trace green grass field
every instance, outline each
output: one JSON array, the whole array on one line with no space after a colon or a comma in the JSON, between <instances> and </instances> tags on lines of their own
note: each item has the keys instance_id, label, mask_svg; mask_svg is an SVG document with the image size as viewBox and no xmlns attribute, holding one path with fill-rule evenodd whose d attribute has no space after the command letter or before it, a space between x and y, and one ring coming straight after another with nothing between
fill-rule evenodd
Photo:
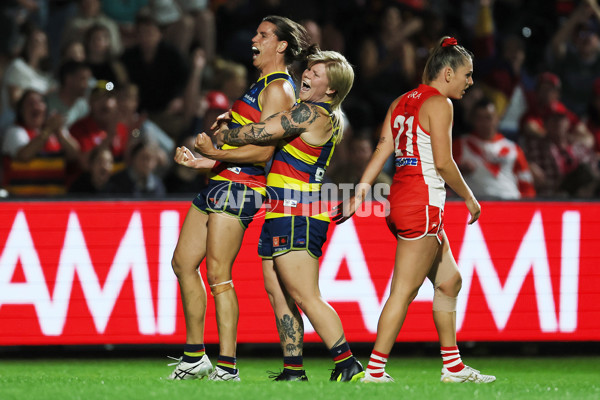
<instances>
[{"instance_id":1,"label":"green grass field","mask_svg":"<svg viewBox=\"0 0 600 400\"><path fill-rule=\"evenodd\" d=\"M86 399L199 399L221 400L230 399L304 399L308 400L327 399L378 399L382 400L403 399L579 399L600 399L600 358L586 357L490 358L472 357L464 361L485 373L495 374L498 380L491 384L443 384L438 381L441 361L436 358L391 358L387 370L397 381L389 384L335 383L328 381L331 365L328 359L306 358L304 362L310 382L270 382L266 370L279 370L281 360L274 358L247 358L238 360L242 382L179 381L175 382L165 379L172 367L166 365L168 361L154 358L130 359L86 359L0 360L0 400L19 399Z\"/></svg>"}]
</instances>

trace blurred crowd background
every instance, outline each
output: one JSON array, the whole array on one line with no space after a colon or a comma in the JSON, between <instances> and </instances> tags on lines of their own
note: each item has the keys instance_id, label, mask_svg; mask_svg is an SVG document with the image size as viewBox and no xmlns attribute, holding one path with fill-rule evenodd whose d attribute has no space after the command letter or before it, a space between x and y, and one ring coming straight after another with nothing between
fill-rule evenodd
<instances>
[{"instance_id":1,"label":"blurred crowd background","mask_svg":"<svg viewBox=\"0 0 600 400\"><path fill-rule=\"evenodd\" d=\"M0 7L0 145L2 156L0 196L9 198L74 196L159 198L167 196L192 196L207 184L207 176L173 163L174 147L182 145L193 148L194 135L205 130L258 78L252 63L251 40L263 16L280 14L303 24L315 44L344 53L356 70L355 84L343 107L347 121L343 141L337 148L326 177L330 183L357 183L374 149L389 103L418 84L428 52L443 35L455 36L459 43L474 53L474 85L455 106L453 154L465 178L479 199L565 198L599 198L600 112L600 7L597 0L89 0L1 0ZM391 159L377 181L390 183L394 165Z\"/></svg>"}]
</instances>

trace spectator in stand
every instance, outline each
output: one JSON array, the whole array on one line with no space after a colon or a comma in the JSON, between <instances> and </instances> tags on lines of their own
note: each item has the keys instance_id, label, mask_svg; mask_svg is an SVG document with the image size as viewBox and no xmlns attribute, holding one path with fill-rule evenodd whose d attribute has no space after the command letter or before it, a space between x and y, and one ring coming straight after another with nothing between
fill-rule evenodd
<instances>
[{"instance_id":1,"label":"spectator in stand","mask_svg":"<svg viewBox=\"0 0 600 400\"><path fill-rule=\"evenodd\" d=\"M0 90L0 104L2 108L0 115L0 130L12 122L15 117L14 110L14 106L25 90L32 89L44 95L48 93L55 85L49 73L49 55L47 37L46 33L42 30L37 28L31 28L31 30L27 33L21 54L10 62L5 69Z\"/></svg>"},{"instance_id":2,"label":"spectator in stand","mask_svg":"<svg viewBox=\"0 0 600 400\"><path fill-rule=\"evenodd\" d=\"M600 39L598 30L600 26L600 7L597 0L582 0L568 18L560 27L552 39L550 46L550 63L564 84L562 98L566 106L578 115L582 117L592 95L592 82L600 75Z\"/></svg>"},{"instance_id":3,"label":"spectator in stand","mask_svg":"<svg viewBox=\"0 0 600 400\"><path fill-rule=\"evenodd\" d=\"M130 196L138 198L153 197L163 197L166 193L164 185L160 178L154 173L158 165L156 155L156 144L150 141L145 140L141 140L132 146L129 157L129 162L126 168L112 176L109 181L108 190L111 194Z\"/></svg>"},{"instance_id":4,"label":"spectator in stand","mask_svg":"<svg viewBox=\"0 0 600 400\"><path fill-rule=\"evenodd\" d=\"M95 25L101 25L105 27L110 38L112 56L117 56L122 52L123 48L119 28L116 22L102 12L102 4L101 0L77 0L77 14L67 22L62 34L61 44L63 44L83 38L89 28Z\"/></svg>"},{"instance_id":5,"label":"spectator in stand","mask_svg":"<svg viewBox=\"0 0 600 400\"><path fill-rule=\"evenodd\" d=\"M86 60L90 67L93 77L97 80L111 81L118 87L124 86L128 81L128 75L124 66L120 60L114 56L115 52L112 45L110 31L104 24L96 24L91 26L85 31L84 40Z\"/></svg>"},{"instance_id":6,"label":"spectator in stand","mask_svg":"<svg viewBox=\"0 0 600 400\"><path fill-rule=\"evenodd\" d=\"M181 53L163 40L160 28L155 19L148 12L141 12L136 19L137 45L125 51L122 59L131 81L139 87L140 93L140 111L147 112L150 119L157 123L163 130L173 138L177 138L188 126L183 116L184 108L183 95L188 81L189 69Z\"/></svg>"},{"instance_id":7,"label":"spectator in stand","mask_svg":"<svg viewBox=\"0 0 600 400\"><path fill-rule=\"evenodd\" d=\"M208 177L206 173L203 173L199 170L184 166L178 163L174 163L169 171L163 180L167 194L180 194L195 195L198 193L208 185ZM184 146L189 149L194 149L195 135L189 135L180 144L180 146ZM201 158L202 156L198 153L192 150L191 150L196 158Z\"/></svg>"},{"instance_id":8,"label":"spectator in stand","mask_svg":"<svg viewBox=\"0 0 600 400\"><path fill-rule=\"evenodd\" d=\"M91 150L97 146L101 146L109 148L113 155L115 161L113 173L124 168L125 154L128 144L130 134L127 126L123 123L119 121L118 108L113 82L98 81L97 86L93 88L89 98L89 105L90 111L88 115L77 121L71 126L70 131L73 136L79 143L81 149L82 165L86 166L89 165L88 157Z\"/></svg>"},{"instance_id":9,"label":"spectator in stand","mask_svg":"<svg viewBox=\"0 0 600 400\"><path fill-rule=\"evenodd\" d=\"M491 100L484 98L476 103L471 113L472 127L472 132L455 140L453 144L453 156L465 180L477 198L511 199L534 198L535 194L532 175L522 149L514 142L505 138L498 130L498 124L499 120L495 105Z\"/></svg>"},{"instance_id":10,"label":"spectator in stand","mask_svg":"<svg viewBox=\"0 0 600 400\"><path fill-rule=\"evenodd\" d=\"M597 174L595 166L595 157L591 150L580 143L571 141L569 129L570 123L568 110L561 103L555 103L550 112L544 118L546 137L532 136L525 137L523 149L528 159L533 176L537 195L543 197L589 197L593 195L597 184Z\"/></svg>"},{"instance_id":11,"label":"spectator in stand","mask_svg":"<svg viewBox=\"0 0 600 400\"><path fill-rule=\"evenodd\" d=\"M8 128L5 134L2 146L4 173L4 186L12 196L52 196L61 195L66 192L66 164L68 160L78 160L79 148L77 143L63 126L63 118L58 114L47 115L47 107L42 94L30 89L25 91L16 104L16 122Z\"/></svg>"},{"instance_id":12,"label":"spectator in stand","mask_svg":"<svg viewBox=\"0 0 600 400\"><path fill-rule=\"evenodd\" d=\"M130 0L126 1L103 1L101 6L103 12L117 23L124 49L134 46L136 43L136 35L135 22L136 16L143 7L147 6L149 0Z\"/></svg>"},{"instance_id":13,"label":"spectator in stand","mask_svg":"<svg viewBox=\"0 0 600 400\"><path fill-rule=\"evenodd\" d=\"M238 63L220 58L217 58L214 63L214 84L212 88L213 89L223 92L227 97L231 103L242 96L243 96L248 87L248 72L246 68L243 64Z\"/></svg>"},{"instance_id":14,"label":"spectator in stand","mask_svg":"<svg viewBox=\"0 0 600 400\"><path fill-rule=\"evenodd\" d=\"M594 150L599 158L600 156L600 76L594 81L593 88L593 95L588 107L585 119L586 125L594 137L595 141L594 146Z\"/></svg>"},{"instance_id":15,"label":"spectator in stand","mask_svg":"<svg viewBox=\"0 0 600 400\"><path fill-rule=\"evenodd\" d=\"M382 120L387 110L388 105L397 97L398 93L403 93L412 87L417 77L415 66L416 62L415 47L409 39L422 28L422 21L417 16L405 21L398 6L390 5L384 9L379 17L378 30L376 34L365 39L360 46L358 69L361 82L361 91L372 108L375 120Z\"/></svg>"},{"instance_id":16,"label":"spectator in stand","mask_svg":"<svg viewBox=\"0 0 600 400\"><path fill-rule=\"evenodd\" d=\"M128 84L117 90L117 103L118 107L119 121L127 126L129 132L131 132L131 137L137 140L150 140L157 143L157 161L161 172L169 168L175 147L175 142L156 124L147 118L146 114L138 112L139 96L139 91L137 86L133 84Z\"/></svg>"},{"instance_id":17,"label":"spectator in stand","mask_svg":"<svg viewBox=\"0 0 600 400\"><path fill-rule=\"evenodd\" d=\"M73 123L87 115L89 111L87 96L89 88L89 83L92 75L89 67L85 63L76 61L68 61L59 67L59 90L51 93L47 97L47 103L49 112L56 112L60 114L64 117L66 127L70 128Z\"/></svg>"},{"instance_id":18,"label":"spectator in stand","mask_svg":"<svg viewBox=\"0 0 600 400\"><path fill-rule=\"evenodd\" d=\"M84 43L82 38L78 38L65 43L60 49L60 55L59 66L69 61L85 62L86 59Z\"/></svg>"},{"instance_id":19,"label":"spectator in stand","mask_svg":"<svg viewBox=\"0 0 600 400\"><path fill-rule=\"evenodd\" d=\"M178 1L174 0L151 0L148 4L148 10L153 18L156 20L160 27L164 40L177 49L185 58L189 54L191 45L194 35L194 18L190 15L183 12Z\"/></svg>"},{"instance_id":20,"label":"spectator in stand","mask_svg":"<svg viewBox=\"0 0 600 400\"><path fill-rule=\"evenodd\" d=\"M529 95L528 102L528 109L523 115L521 121L521 128L520 135L527 137L545 137L547 124L545 122L546 117L554 113L558 109L564 109L564 113L567 117L569 121L569 125L570 141L581 143L584 147L593 148L593 137L585 125L578 116L566 107L560 100L561 82L558 76L549 72L543 72L538 76L536 86L534 92Z\"/></svg>"},{"instance_id":21,"label":"spectator in stand","mask_svg":"<svg viewBox=\"0 0 600 400\"><path fill-rule=\"evenodd\" d=\"M208 0L177 0L180 6L184 15L190 15L194 23L194 27L192 45L196 45L203 49L205 55L208 62L210 62L215 58L216 44L216 35L215 16L211 8Z\"/></svg>"},{"instance_id":22,"label":"spectator in stand","mask_svg":"<svg viewBox=\"0 0 600 400\"><path fill-rule=\"evenodd\" d=\"M494 101L495 107L500 118L498 130L511 140L516 140L519 130L519 122L527 106L525 94L533 88L533 80L526 72L524 66L526 55L524 41L517 34L499 38L501 42L500 49L496 47L496 35L495 26L492 14L491 0L481 0L475 32L475 57L477 69L482 76L483 88L487 97Z\"/></svg>"},{"instance_id":23,"label":"spectator in stand","mask_svg":"<svg viewBox=\"0 0 600 400\"><path fill-rule=\"evenodd\" d=\"M218 116L226 112L230 109L232 104L226 95L223 92L212 90L205 94L201 102L198 113L196 115L193 125L191 134L195 134L199 132L212 132L211 125L216 121ZM191 150L195 147L191 147L185 146Z\"/></svg>"},{"instance_id":24,"label":"spectator in stand","mask_svg":"<svg viewBox=\"0 0 600 400\"><path fill-rule=\"evenodd\" d=\"M108 183L112 173L114 160L111 152L107 147L99 146L91 149L89 156L89 165L86 171L73 182L69 188L69 194L75 194L79 196L91 195L95 196L108 194Z\"/></svg>"}]
</instances>

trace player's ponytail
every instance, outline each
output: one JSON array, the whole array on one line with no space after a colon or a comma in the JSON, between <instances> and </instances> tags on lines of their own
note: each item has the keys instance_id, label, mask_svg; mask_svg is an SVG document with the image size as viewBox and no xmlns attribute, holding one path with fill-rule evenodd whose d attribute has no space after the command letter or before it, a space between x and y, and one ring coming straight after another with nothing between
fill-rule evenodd
<instances>
[{"instance_id":1,"label":"player's ponytail","mask_svg":"<svg viewBox=\"0 0 600 400\"><path fill-rule=\"evenodd\" d=\"M433 81L444 67L449 66L454 70L463 65L469 59L473 60L473 54L462 46L458 44L457 40L452 37L446 36L441 38L436 46L432 49L428 59L427 60L422 77L423 83L428 84Z\"/></svg>"}]
</instances>

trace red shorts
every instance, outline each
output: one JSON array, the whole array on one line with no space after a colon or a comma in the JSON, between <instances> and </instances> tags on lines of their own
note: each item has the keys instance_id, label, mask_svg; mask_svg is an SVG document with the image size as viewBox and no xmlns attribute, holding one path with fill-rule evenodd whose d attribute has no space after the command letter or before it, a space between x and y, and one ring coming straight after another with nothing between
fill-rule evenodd
<instances>
[{"instance_id":1,"label":"red shorts","mask_svg":"<svg viewBox=\"0 0 600 400\"><path fill-rule=\"evenodd\" d=\"M440 245L442 241L443 223L443 209L433 206L425 205L427 206L400 206L391 208L389 214L386 218L387 225L392 233L399 238L407 240L412 240L419 239L426 236L436 236Z\"/></svg>"}]
</instances>

